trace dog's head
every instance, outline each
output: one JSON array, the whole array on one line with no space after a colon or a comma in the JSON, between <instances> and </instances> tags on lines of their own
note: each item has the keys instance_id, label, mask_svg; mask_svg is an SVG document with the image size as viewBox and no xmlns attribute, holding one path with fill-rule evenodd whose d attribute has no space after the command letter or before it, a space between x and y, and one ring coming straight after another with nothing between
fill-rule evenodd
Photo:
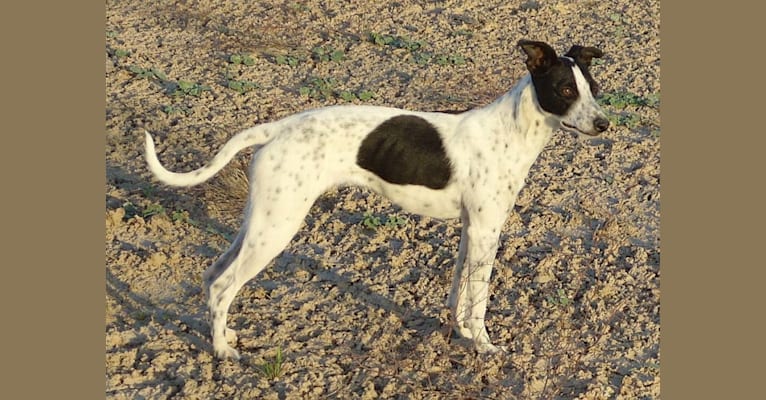
<instances>
[{"instance_id":1,"label":"dog's head","mask_svg":"<svg viewBox=\"0 0 766 400\"><path fill-rule=\"evenodd\" d=\"M606 130L610 124L605 114L595 99L598 92L598 86L589 73L592 58L600 58L603 54L601 50L591 47L574 46L562 57L557 56L554 50L545 42L522 40L518 44L528 56L526 64L531 76L539 106L546 112L557 116L560 121L560 125L564 130L590 136L594 136Z\"/></svg>"}]
</instances>

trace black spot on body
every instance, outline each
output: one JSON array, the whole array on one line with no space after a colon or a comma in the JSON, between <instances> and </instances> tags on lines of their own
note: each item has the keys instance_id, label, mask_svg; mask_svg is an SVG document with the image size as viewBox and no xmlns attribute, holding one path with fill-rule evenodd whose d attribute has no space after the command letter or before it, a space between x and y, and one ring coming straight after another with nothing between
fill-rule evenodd
<instances>
[{"instance_id":1,"label":"black spot on body","mask_svg":"<svg viewBox=\"0 0 766 400\"><path fill-rule=\"evenodd\" d=\"M362 142L357 155L357 163L360 167L373 173L389 183L420 185L433 189L441 189L447 186L452 173L450 164L440 136L436 128L427 121L420 117L408 115L401 115L386 120L369 133Z\"/></svg>"}]
</instances>

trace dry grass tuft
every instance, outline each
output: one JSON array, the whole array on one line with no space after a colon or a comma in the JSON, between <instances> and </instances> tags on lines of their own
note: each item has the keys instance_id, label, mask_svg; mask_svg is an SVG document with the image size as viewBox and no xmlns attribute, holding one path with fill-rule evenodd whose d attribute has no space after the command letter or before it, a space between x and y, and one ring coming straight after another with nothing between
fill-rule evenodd
<instances>
[{"instance_id":1,"label":"dry grass tuft","mask_svg":"<svg viewBox=\"0 0 766 400\"><path fill-rule=\"evenodd\" d=\"M243 211L248 197L249 189L248 177L247 173L248 169L248 165L246 161L237 159L222 170L206 184L201 186L200 190L205 203L210 211L221 215L228 218L239 218Z\"/></svg>"}]
</instances>

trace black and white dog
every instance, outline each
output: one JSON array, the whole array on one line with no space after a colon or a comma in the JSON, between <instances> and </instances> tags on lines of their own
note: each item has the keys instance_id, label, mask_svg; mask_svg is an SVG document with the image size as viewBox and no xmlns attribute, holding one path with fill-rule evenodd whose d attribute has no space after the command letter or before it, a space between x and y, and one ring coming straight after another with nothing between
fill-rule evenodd
<instances>
[{"instance_id":1,"label":"black and white dog","mask_svg":"<svg viewBox=\"0 0 766 400\"><path fill-rule=\"evenodd\" d=\"M407 211L437 218L462 218L462 232L449 302L455 329L460 335L472 339L478 352L495 352L500 349L491 343L484 322L490 277L501 231L532 164L557 129L593 136L608 129L609 123L595 99L597 87L588 70L593 57L602 57L602 51L592 47L573 46L562 58L545 42L521 40L518 44L528 57L526 63L529 73L511 90L489 105L457 114L412 111L374 106L334 106L307 111L247 129L233 137L207 165L191 172L175 173L166 170L159 162L152 137L146 132L146 156L150 170L162 183L175 186L191 186L209 179L227 164L237 152L249 146L259 145L250 167L250 191L243 224L231 246L203 275L208 300L214 353L219 358L239 359L239 353L227 343L236 341L236 333L226 326L228 308L239 289L268 265L286 246L298 230L315 199L330 188L342 185L361 185L387 197Z\"/></svg>"}]
</instances>

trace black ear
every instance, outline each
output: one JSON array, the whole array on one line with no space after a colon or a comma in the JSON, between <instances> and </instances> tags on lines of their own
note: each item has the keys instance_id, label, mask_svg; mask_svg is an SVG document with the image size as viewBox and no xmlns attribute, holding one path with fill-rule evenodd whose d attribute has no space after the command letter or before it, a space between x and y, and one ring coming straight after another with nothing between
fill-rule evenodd
<instances>
[{"instance_id":1,"label":"black ear","mask_svg":"<svg viewBox=\"0 0 766 400\"><path fill-rule=\"evenodd\" d=\"M594 47L585 47L577 45L573 45L570 49L565 55L565 56L573 58L577 63L582 65L589 66L591 65L592 58L600 58L603 56L603 52L599 49Z\"/></svg>"},{"instance_id":2,"label":"black ear","mask_svg":"<svg viewBox=\"0 0 766 400\"><path fill-rule=\"evenodd\" d=\"M550 68L559 62L558 58L554 50L547 44L543 42L526 40L522 39L518 43L522 50L527 54L528 58L526 61L527 68L533 75L545 73Z\"/></svg>"}]
</instances>

